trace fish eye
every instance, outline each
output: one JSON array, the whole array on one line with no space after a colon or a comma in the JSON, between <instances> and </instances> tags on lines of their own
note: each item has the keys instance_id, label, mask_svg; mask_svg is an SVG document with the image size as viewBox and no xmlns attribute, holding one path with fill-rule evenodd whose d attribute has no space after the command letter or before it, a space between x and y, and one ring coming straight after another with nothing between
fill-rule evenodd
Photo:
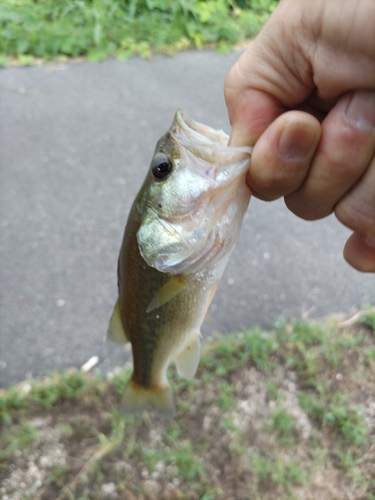
<instances>
[{"instance_id":1,"label":"fish eye","mask_svg":"<svg viewBox=\"0 0 375 500\"><path fill-rule=\"evenodd\" d=\"M158 180L164 179L169 176L173 169L173 165L167 156L163 155L156 155L151 165L151 170L154 177Z\"/></svg>"}]
</instances>

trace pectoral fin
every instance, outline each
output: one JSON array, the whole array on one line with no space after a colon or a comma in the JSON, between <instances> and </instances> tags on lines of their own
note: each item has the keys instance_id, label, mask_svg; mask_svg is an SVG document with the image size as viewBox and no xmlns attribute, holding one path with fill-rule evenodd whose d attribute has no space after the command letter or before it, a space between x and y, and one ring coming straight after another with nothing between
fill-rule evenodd
<instances>
[{"instance_id":1,"label":"pectoral fin","mask_svg":"<svg viewBox=\"0 0 375 500\"><path fill-rule=\"evenodd\" d=\"M184 347L180 353L174 359L179 375L184 378L192 378L195 374L199 363L200 355L200 346L199 331Z\"/></svg>"},{"instance_id":2,"label":"pectoral fin","mask_svg":"<svg viewBox=\"0 0 375 500\"><path fill-rule=\"evenodd\" d=\"M109 323L107 334L107 339L113 342L123 344L127 343L128 339L124 330L123 323L122 323L118 301L117 300Z\"/></svg>"},{"instance_id":3,"label":"pectoral fin","mask_svg":"<svg viewBox=\"0 0 375 500\"><path fill-rule=\"evenodd\" d=\"M148 313L160 307L168 302L181 292L186 286L185 279L181 276L177 275L175 276L171 276L169 280L157 291L147 308L146 311Z\"/></svg>"}]
</instances>

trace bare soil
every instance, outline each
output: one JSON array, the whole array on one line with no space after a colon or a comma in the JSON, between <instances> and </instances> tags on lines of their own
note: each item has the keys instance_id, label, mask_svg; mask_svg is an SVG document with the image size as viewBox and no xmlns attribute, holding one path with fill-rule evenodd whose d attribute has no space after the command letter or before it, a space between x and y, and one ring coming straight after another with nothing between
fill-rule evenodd
<instances>
[{"instance_id":1,"label":"bare soil","mask_svg":"<svg viewBox=\"0 0 375 500\"><path fill-rule=\"evenodd\" d=\"M123 419L116 410L120 397L119 383L114 383L116 375L109 381L87 376L87 384L78 399L58 399L48 410L33 400L26 409L13 411L10 421L3 423L1 437L5 452L0 463L0 496L3 500L100 499L138 500L175 499L275 500L286 499L321 500L375 500L375 335L368 326L355 324L345 329L345 339L360 335L362 340L355 346L347 347L344 341L337 349L337 361L329 361L311 347L318 368L310 378L306 370L291 362L296 346L284 343L270 355L270 368L262 370L250 359L235 369L225 369L229 359L215 354L216 343L209 344L206 350L217 363L215 372L210 363L204 363L193 382L177 384L175 391L178 412L174 421L166 422L152 414L130 419ZM300 403L303 395L324 405L324 416ZM26 382L18 390L33 394ZM217 376L217 367L222 368L223 376ZM238 348L245 349L239 335ZM335 399L335 394L345 394L341 399Z\"/></svg>"}]
</instances>

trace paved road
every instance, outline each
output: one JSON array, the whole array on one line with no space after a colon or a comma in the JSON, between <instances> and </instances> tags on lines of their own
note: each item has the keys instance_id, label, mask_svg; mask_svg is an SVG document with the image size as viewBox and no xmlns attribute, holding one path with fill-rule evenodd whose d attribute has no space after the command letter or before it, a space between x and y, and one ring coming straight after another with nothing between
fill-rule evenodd
<instances>
[{"instance_id":1,"label":"paved road","mask_svg":"<svg viewBox=\"0 0 375 500\"><path fill-rule=\"evenodd\" d=\"M53 369L81 365L93 355L100 355L99 368L106 370L130 358L125 349L103 343L103 339L116 294L116 261L124 226L131 203L143 179L157 140L169 127L176 109L181 107L194 119L229 131L222 90L224 76L237 57L235 53L221 56L209 51L183 53L174 58L157 57L150 62L134 58L125 62L111 60L98 64L82 63L0 69L0 152L1 276L0 383L4 386ZM264 326L278 316L299 317L308 310L316 319L333 312L354 312L367 300L375 304L375 277L354 272L344 261L340 253L349 232L332 217L316 222L303 222L288 212L281 201L269 204L252 199L240 239L209 312L203 329L205 335L216 330L226 332L257 324Z\"/></svg>"}]
</instances>

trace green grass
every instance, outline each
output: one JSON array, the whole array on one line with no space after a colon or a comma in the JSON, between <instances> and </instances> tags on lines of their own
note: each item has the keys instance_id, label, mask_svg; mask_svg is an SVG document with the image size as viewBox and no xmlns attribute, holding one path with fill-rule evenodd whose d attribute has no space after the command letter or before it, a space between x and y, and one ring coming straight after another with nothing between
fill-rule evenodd
<instances>
[{"instance_id":1,"label":"green grass","mask_svg":"<svg viewBox=\"0 0 375 500\"><path fill-rule=\"evenodd\" d=\"M365 324L369 326L374 334L375 334L375 307L374 307L369 304L367 304L363 313L361 316L361 321Z\"/></svg>"},{"instance_id":2,"label":"green grass","mask_svg":"<svg viewBox=\"0 0 375 500\"><path fill-rule=\"evenodd\" d=\"M305 410L309 416L321 425L330 429L337 437L341 439L344 445L362 446L369 437L369 430L364 421L363 417L356 406L347 403L345 395L341 392L336 392L331 395L324 398L320 398L315 394L311 394L304 392L300 392L299 400L301 408Z\"/></svg>"},{"instance_id":3,"label":"green grass","mask_svg":"<svg viewBox=\"0 0 375 500\"><path fill-rule=\"evenodd\" d=\"M6 65L9 57L16 57L21 64L33 64L35 58L51 59L82 56L88 57L92 61L99 61L113 55L122 61L135 53L143 57L149 57L155 51L170 53L189 48L200 48L207 44L213 44L220 50L225 50L233 44L245 38L253 36L257 33L277 4L279 0L172 0L1 0L0 5L0 64Z\"/></svg>"},{"instance_id":4,"label":"green grass","mask_svg":"<svg viewBox=\"0 0 375 500\"><path fill-rule=\"evenodd\" d=\"M7 457L12 456L10 457L16 456L17 453L22 453L27 451L37 439L37 434L36 429L25 420L22 420L19 424L13 427L11 431L4 436L3 446L0 450L0 464Z\"/></svg>"},{"instance_id":5,"label":"green grass","mask_svg":"<svg viewBox=\"0 0 375 500\"><path fill-rule=\"evenodd\" d=\"M260 485L267 485L267 488L274 487L280 487L288 492L290 491L294 485L302 485L306 480L306 474L297 463L294 459L287 465L282 459L278 458L262 456L259 452L254 452L251 457L252 471L257 484ZM285 498L284 494L282 498Z\"/></svg>"},{"instance_id":6,"label":"green grass","mask_svg":"<svg viewBox=\"0 0 375 500\"><path fill-rule=\"evenodd\" d=\"M292 444L292 438L296 423L295 418L284 409L282 408L278 408L272 412L271 417L271 423L266 426L268 430L276 432L278 438L280 443L288 445Z\"/></svg>"},{"instance_id":7,"label":"green grass","mask_svg":"<svg viewBox=\"0 0 375 500\"><path fill-rule=\"evenodd\" d=\"M245 490L250 499L283 500L306 497L316 500L315 474L323 478L328 464L332 473L339 474L335 488L344 488L335 492L337 499L342 497L348 487L354 498L372 498L375 493L374 457L372 445L375 435L375 429L366 415L374 398L375 374L371 356L375 343L371 322L373 310L369 307L361 317L360 322L349 328L340 327L338 320L330 320L324 324L301 321L277 322L277 327L267 332L255 328L223 338L215 338L205 346L196 378L186 381L178 378L172 367L170 375L178 410L177 418L167 423L160 421L152 414L125 418L118 412L117 406L129 376L129 369L106 379L74 371L55 373L43 380L28 382L0 393L0 480L4 485L16 467L26 475L31 459L38 468L39 457L59 448L66 450L66 455L75 459L57 462L50 456L50 467L40 472L43 478L38 496L41 500L56 498L94 499L112 482L120 498L148 497L156 487L159 497L221 499L229 495L242 498Z\"/></svg>"}]
</instances>

